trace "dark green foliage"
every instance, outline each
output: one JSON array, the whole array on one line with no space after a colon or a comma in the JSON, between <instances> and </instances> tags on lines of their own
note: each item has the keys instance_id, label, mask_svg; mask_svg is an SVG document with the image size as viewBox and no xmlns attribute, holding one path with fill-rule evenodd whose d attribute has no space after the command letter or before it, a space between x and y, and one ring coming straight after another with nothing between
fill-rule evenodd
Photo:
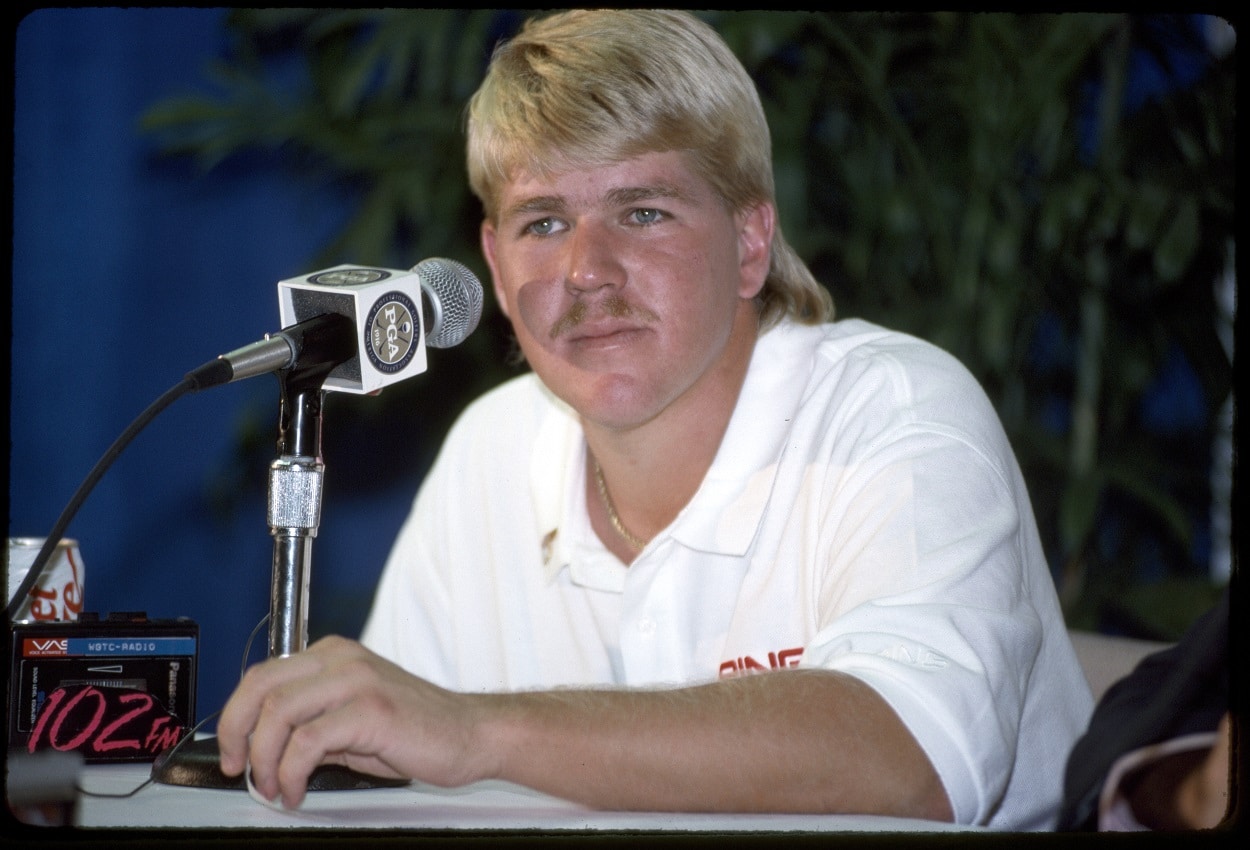
<instances>
[{"instance_id":1,"label":"dark green foliage","mask_svg":"<svg viewBox=\"0 0 1250 850\"><path fill-rule=\"evenodd\" d=\"M1140 575L1143 548L1163 563L1164 578L1204 581L1194 553L1208 512L1210 450L1217 414L1231 387L1231 361L1217 338L1214 282L1231 261L1233 239L1235 55L1206 57L1188 17L1111 14L824 13L706 12L758 82L773 131L779 206L786 235L833 293L841 316L861 316L929 339L955 354L975 373L995 402L1024 468L1064 602L1074 623L1086 625ZM526 16L521 10L385 10L240 10L231 17L234 53L209 74L220 93L158 103L144 121L169 152L193 156L207 168L244 150L273 149L309 179L338 183L356 206L353 220L310 266L350 261L406 267L427 256L452 256L484 272L476 240L480 211L464 180L462 111L497 40L511 33ZM379 428L387 405L408 407L433 443L466 400L516 371L507 365L508 329L489 298L484 331L448 354L461 378L429 415L400 384L359 425ZM1145 421L1142 404L1165 369L1178 362L1202 390L1198 420L1167 429ZM1129 87L1144 67L1176 81L1143 102ZM1173 56L1199 58L1192 74L1172 67Z\"/></svg>"}]
</instances>

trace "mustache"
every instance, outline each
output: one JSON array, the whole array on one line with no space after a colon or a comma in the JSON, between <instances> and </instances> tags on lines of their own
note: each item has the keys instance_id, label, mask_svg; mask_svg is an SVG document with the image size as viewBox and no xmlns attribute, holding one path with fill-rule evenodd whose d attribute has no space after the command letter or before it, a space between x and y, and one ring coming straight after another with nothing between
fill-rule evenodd
<instances>
[{"instance_id":1,"label":"mustache","mask_svg":"<svg viewBox=\"0 0 1250 850\"><path fill-rule=\"evenodd\" d=\"M657 320L658 316L648 309L632 305L619 295L612 295L603 300L596 311L596 315L604 315L614 318L632 318L647 324ZM549 333L550 339L555 339L570 332L591 316L591 311L585 302L579 300L553 325Z\"/></svg>"}]
</instances>

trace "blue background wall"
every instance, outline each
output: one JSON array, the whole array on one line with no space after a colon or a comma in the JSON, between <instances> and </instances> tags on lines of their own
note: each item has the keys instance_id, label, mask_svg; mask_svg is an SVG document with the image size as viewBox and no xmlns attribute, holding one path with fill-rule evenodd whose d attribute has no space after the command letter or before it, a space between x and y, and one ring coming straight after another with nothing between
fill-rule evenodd
<instances>
[{"instance_id":1,"label":"blue background wall","mask_svg":"<svg viewBox=\"0 0 1250 850\"><path fill-rule=\"evenodd\" d=\"M37 9L18 24L15 37L11 428L9 536L45 536L88 471L131 420L194 366L279 328L276 282L312 269L313 256L343 220L346 200L329 189L297 182L274 160L258 171L255 160L202 173L186 162L158 157L138 127L139 116L159 99L202 87L206 65L224 49L223 9L100 9ZM264 496L278 412L277 379L267 376L182 398L144 430L97 486L67 532L79 542L85 566L87 611L145 610L152 617L191 616L201 627L198 716L218 710L237 679L248 635L267 612L271 555ZM336 459L328 455L323 521L314 548L311 631L354 634L359 629L385 555L420 481L415 472L388 489L336 499ZM335 394L327 405L327 433L345 416L373 400ZM240 466L236 446L247 428L262 435L268 454ZM436 398L440 379L434 357L429 372L418 377ZM233 490L236 509L224 512L213 494ZM253 660L264 656L264 632L252 647Z\"/></svg>"}]
</instances>

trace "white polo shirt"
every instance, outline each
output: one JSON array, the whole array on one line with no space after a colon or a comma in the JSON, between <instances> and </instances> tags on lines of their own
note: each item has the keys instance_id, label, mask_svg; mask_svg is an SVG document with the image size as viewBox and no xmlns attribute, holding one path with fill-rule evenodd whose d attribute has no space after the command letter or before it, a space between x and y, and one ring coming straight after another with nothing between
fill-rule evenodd
<instances>
[{"instance_id":1,"label":"white polo shirt","mask_svg":"<svg viewBox=\"0 0 1250 850\"><path fill-rule=\"evenodd\" d=\"M677 686L795 665L843 671L867 682L891 705L925 750L946 786L957 821L1011 829L1050 828L1060 799L1065 761L1092 710L1091 696L1069 641L1020 472L995 413L978 384L953 357L920 340L852 319L816 327L784 323L759 338L739 402L711 468L689 506L627 567L607 551L590 527L585 502L585 443L577 417L531 374L516 378L475 401L452 429L387 562L362 639L367 646L437 684L466 692L581 686Z\"/></svg>"}]
</instances>

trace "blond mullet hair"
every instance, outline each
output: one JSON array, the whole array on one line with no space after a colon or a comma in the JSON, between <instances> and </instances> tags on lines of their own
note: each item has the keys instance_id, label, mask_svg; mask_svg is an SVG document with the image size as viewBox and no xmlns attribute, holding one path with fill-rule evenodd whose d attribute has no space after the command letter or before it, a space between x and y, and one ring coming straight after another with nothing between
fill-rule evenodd
<instances>
[{"instance_id":1,"label":"blond mullet hair","mask_svg":"<svg viewBox=\"0 0 1250 850\"><path fill-rule=\"evenodd\" d=\"M632 10L574 10L528 21L518 35L495 48L485 79L469 103L467 114L469 184L491 220L497 215L499 192L512 177L522 171L546 177L570 170L612 164L650 152L683 151L729 209L739 212L764 201L775 205L770 133L756 87L735 55L711 27L693 15L680 11ZM761 328L768 328L787 315L809 325L833 319L833 299L784 239L778 222L772 243L770 272L758 298Z\"/></svg>"}]
</instances>

